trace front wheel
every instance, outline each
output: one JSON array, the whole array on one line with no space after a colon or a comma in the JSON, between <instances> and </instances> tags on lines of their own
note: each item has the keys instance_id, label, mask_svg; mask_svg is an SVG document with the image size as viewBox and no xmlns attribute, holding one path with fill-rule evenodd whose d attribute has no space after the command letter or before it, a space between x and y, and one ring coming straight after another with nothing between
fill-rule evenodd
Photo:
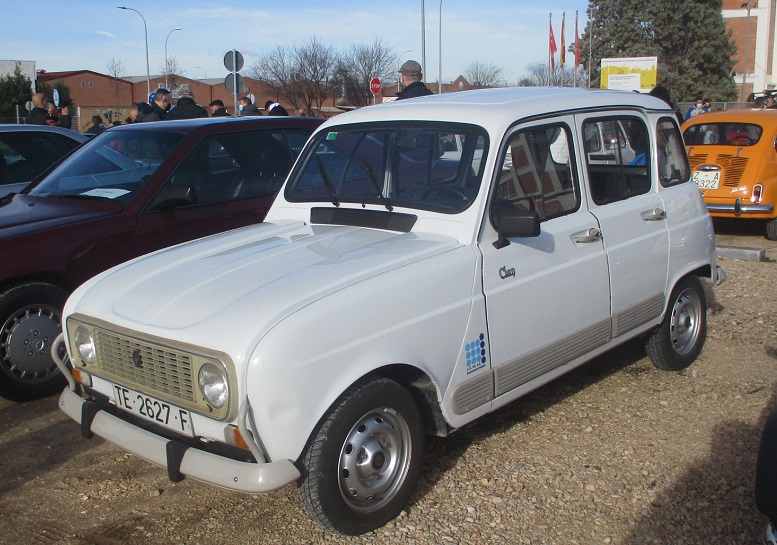
<instances>
[{"instance_id":1,"label":"front wheel","mask_svg":"<svg viewBox=\"0 0 777 545\"><path fill-rule=\"evenodd\" d=\"M334 532L349 535L359 535L382 526L397 516L409 500L415 486L421 464L425 439L421 414L413 397L406 389L392 380L380 378L351 386L331 407L314 433L303 457L303 475L300 491L302 501L310 516L322 526Z\"/></svg>"},{"instance_id":2,"label":"front wheel","mask_svg":"<svg viewBox=\"0 0 777 545\"><path fill-rule=\"evenodd\" d=\"M33 282L15 286L0 294L0 394L10 399L19 401L33 399L52 394L64 387L65 380L51 356L51 347L61 330L62 310L68 294L59 287L46 283Z\"/></svg>"},{"instance_id":3,"label":"front wheel","mask_svg":"<svg viewBox=\"0 0 777 545\"><path fill-rule=\"evenodd\" d=\"M706 300L702 284L698 277L690 276L681 280L674 288L663 322L650 335L645 343L646 351L655 367L664 370L678 371L686 368L697 358L703 347L707 333L706 310Z\"/></svg>"}]
</instances>

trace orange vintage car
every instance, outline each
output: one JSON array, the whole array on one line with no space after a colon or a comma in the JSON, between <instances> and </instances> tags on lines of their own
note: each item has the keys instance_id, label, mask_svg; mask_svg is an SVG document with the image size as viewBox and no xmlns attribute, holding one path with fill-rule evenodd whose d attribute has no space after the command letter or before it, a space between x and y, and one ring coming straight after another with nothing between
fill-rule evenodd
<instances>
[{"instance_id":1,"label":"orange vintage car","mask_svg":"<svg viewBox=\"0 0 777 545\"><path fill-rule=\"evenodd\" d=\"M681 126L694 180L702 191L709 213L714 217L723 217L765 221L766 235L769 240L777 240L777 110L767 109L739 109L704 113L691 118Z\"/></svg>"}]
</instances>

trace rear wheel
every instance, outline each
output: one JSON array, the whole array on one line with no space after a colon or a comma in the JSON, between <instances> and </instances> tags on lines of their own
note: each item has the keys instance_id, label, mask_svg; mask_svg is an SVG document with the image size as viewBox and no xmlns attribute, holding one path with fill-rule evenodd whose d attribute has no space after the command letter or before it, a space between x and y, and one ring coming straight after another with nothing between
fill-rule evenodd
<instances>
[{"instance_id":1,"label":"rear wheel","mask_svg":"<svg viewBox=\"0 0 777 545\"><path fill-rule=\"evenodd\" d=\"M10 399L21 401L49 395L64 387L66 381L51 357L51 346L61 331L62 309L67 298L68 293L54 285L44 283L28 283L13 287L0 294L0 394Z\"/></svg>"},{"instance_id":2,"label":"rear wheel","mask_svg":"<svg viewBox=\"0 0 777 545\"><path fill-rule=\"evenodd\" d=\"M766 220L766 235L768 239L773 241L777 240L777 218Z\"/></svg>"},{"instance_id":3,"label":"rear wheel","mask_svg":"<svg viewBox=\"0 0 777 545\"><path fill-rule=\"evenodd\" d=\"M663 322L649 336L645 345L647 353L656 367L660 369L677 371L688 367L699 355L706 339L707 326L706 317L706 300L702 284L698 277L690 276L681 280L674 288Z\"/></svg>"},{"instance_id":4,"label":"rear wheel","mask_svg":"<svg viewBox=\"0 0 777 545\"><path fill-rule=\"evenodd\" d=\"M303 475L300 491L303 504L313 519L329 530L348 535L357 535L376 529L396 517L407 503L414 489L421 463L425 439L420 411L411 394L396 382L386 379L377 379L368 382L358 383L345 392L328 411L312 437L303 459Z\"/></svg>"}]
</instances>

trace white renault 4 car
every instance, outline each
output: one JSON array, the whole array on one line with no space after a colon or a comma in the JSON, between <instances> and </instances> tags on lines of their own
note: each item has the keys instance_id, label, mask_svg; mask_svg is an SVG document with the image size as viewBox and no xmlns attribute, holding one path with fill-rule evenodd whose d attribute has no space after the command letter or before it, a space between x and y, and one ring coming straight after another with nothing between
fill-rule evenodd
<instances>
[{"instance_id":1,"label":"white renault 4 car","mask_svg":"<svg viewBox=\"0 0 777 545\"><path fill-rule=\"evenodd\" d=\"M325 528L345 534L361 534L389 522L405 507L419 476L426 434L444 436L628 340L641 338L657 368L679 371L694 362L707 337L704 282L719 283L724 274L717 268L712 224L697 186L693 182L675 114L663 101L634 93L528 88L462 92L368 107L332 118L312 135L263 224L215 235L135 259L87 281L68 299L63 318L70 363L61 363L71 382L60 398L61 409L80 424L83 436L99 435L168 470L171 480L190 477L249 494L267 492L297 481L307 512ZM584 136L606 121L623 128L610 137L627 139L633 155L613 154L609 161L592 160ZM445 153L450 141L461 142L460 153Z\"/></svg>"}]
</instances>

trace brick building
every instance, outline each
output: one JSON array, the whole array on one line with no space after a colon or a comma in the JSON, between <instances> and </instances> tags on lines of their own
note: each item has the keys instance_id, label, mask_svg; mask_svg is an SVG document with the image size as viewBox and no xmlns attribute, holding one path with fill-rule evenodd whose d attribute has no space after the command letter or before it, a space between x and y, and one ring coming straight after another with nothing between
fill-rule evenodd
<instances>
[{"instance_id":1,"label":"brick building","mask_svg":"<svg viewBox=\"0 0 777 545\"><path fill-rule=\"evenodd\" d=\"M777 88L777 67L774 52L776 32L775 21L777 10L777 0L723 0L723 9L722 14L727 27L732 31L732 36L737 46L737 52L734 58L736 62L734 68L735 76L734 80L738 87L740 101L744 101L753 92Z\"/></svg>"}]
</instances>

